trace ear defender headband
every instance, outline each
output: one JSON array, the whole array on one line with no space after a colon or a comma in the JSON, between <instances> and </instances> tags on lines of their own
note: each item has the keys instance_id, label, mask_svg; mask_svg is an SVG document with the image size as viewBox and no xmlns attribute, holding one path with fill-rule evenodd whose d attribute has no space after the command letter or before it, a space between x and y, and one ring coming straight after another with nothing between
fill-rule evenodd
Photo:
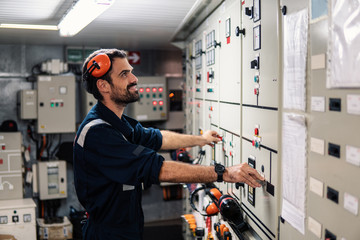
<instances>
[{"instance_id":1,"label":"ear defender headband","mask_svg":"<svg viewBox=\"0 0 360 240\"><path fill-rule=\"evenodd\" d=\"M86 76L89 74L93 75L92 76L97 78L102 76L106 74L109 70L111 66L111 61L108 55L103 53L97 55L89 61L87 65L87 69L85 73L83 74Z\"/></svg>"}]
</instances>

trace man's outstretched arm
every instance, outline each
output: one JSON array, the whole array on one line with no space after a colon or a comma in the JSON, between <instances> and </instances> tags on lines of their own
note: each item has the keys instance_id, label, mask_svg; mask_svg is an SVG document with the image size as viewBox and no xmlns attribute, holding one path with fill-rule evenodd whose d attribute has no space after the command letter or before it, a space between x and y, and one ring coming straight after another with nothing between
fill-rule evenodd
<instances>
[{"instance_id":1,"label":"man's outstretched arm","mask_svg":"<svg viewBox=\"0 0 360 240\"><path fill-rule=\"evenodd\" d=\"M202 183L215 182L217 179L217 175L214 169L214 166L193 165L180 162L172 161L164 161L162 167L160 171L159 178L160 182L188 183ZM241 182L245 183L252 187L260 187L261 185L257 182L258 180L263 181L264 179L254 168L250 167L247 163L243 163L226 168L223 177L224 182L228 182L232 183Z\"/></svg>"},{"instance_id":2,"label":"man's outstretched arm","mask_svg":"<svg viewBox=\"0 0 360 240\"><path fill-rule=\"evenodd\" d=\"M206 131L203 135L199 136L193 135L182 134L170 131L164 130L162 130L161 133L163 138L162 143L161 150L168 150L189 147L198 146L211 145L220 141L221 141L217 132L215 131L209 130L211 131Z\"/></svg>"}]
</instances>

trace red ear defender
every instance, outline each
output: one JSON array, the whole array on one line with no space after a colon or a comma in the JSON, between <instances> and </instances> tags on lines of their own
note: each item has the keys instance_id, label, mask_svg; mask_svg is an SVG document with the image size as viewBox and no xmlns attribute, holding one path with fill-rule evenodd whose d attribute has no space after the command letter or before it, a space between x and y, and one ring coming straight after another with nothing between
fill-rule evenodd
<instances>
[{"instance_id":1,"label":"red ear defender","mask_svg":"<svg viewBox=\"0 0 360 240\"><path fill-rule=\"evenodd\" d=\"M214 200L218 201L222 195L222 194L217 188L213 188L209 190L211 191L210 192L211 196L215 198L216 199L211 199Z\"/></svg>"},{"instance_id":2,"label":"red ear defender","mask_svg":"<svg viewBox=\"0 0 360 240\"><path fill-rule=\"evenodd\" d=\"M97 55L88 62L87 67L86 73L88 73L97 78L102 76L106 74L110 68L111 67L111 63L110 59L107 54L102 53Z\"/></svg>"},{"instance_id":3,"label":"red ear defender","mask_svg":"<svg viewBox=\"0 0 360 240\"><path fill-rule=\"evenodd\" d=\"M220 211L219 210L215 203L211 203L207 205L205 209L207 215L211 216L216 214Z\"/></svg>"}]
</instances>

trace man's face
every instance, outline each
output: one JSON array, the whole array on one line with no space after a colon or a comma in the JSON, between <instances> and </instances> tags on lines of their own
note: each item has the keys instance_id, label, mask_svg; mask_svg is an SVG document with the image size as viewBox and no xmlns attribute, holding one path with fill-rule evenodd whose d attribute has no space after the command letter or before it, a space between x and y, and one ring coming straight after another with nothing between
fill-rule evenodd
<instances>
[{"instance_id":1,"label":"man's face","mask_svg":"<svg viewBox=\"0 0 360 240\"><path fill-rule=\"evenodd\" d=\"M139 95L137 87L138 80L132 72L133 68L128 62L126 58L115 58L112 64L112 71L110 75L112 80L110 98L113 101L118 105L125 106L129 103L135 102L139 100Z\"/></svg>"}]
</instances>

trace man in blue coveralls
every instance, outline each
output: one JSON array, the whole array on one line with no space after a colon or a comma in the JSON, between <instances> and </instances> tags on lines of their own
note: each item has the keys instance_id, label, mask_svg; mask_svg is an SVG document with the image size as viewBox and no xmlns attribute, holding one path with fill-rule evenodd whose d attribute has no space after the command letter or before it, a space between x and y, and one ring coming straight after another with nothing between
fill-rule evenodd
<instances>
[{"instance_id":1,"label":"man in blue coveralls","mask_svg":"<svg viewBox=\"0 0 360 240\"><path fill-rule=\"evenodd\" d=\"M89 217L83 229L83 236L85 240L142 239L144 220L141 204L142 189L161 182L192 183L204 183L217 181L234 182L244 182L252 187L261 187L257 180L264 180L257 171L245 163L216 170L214 166L206 166L194 165L173 161L166 161L156 151L196 146L213 145L221 140L215 131L207 131L201 136L186 135L168 131L142 127L139 122L123 114L124 109L128 103L137 101L139 97L137 86L138 80L132 72L132 67L128 62L124 51L116 49L101 49L91 54L84 63L83 70L83 81L88 92L94 95L98 102L90 111L79 128L74 141L74 164L75 186L79 200L89 214Z\"/></svg>"}]
</instances>

